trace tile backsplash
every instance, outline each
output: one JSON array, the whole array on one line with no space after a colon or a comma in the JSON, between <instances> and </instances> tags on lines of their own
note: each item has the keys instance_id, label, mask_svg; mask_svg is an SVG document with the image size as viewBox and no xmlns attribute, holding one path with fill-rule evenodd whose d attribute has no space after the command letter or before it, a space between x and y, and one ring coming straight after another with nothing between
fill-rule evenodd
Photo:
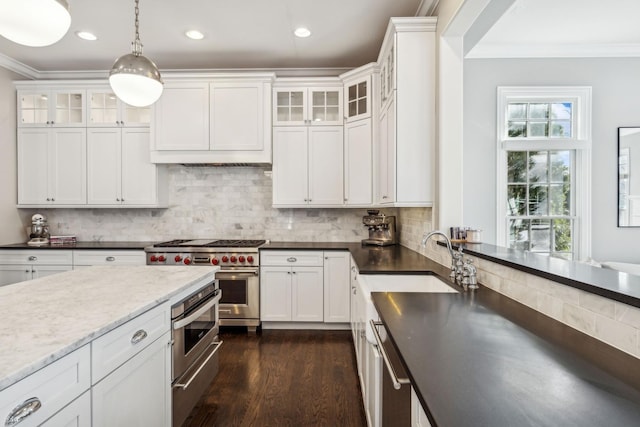
<instances>
[{"instance_id":1,"label":"tile backsplash","mask_svg":"<svg viewBox=\"0 0 640 427\"><path fill-rule=\"evenodd\" d=\"M265 168L253 167L190 167L171 164L168 168L168 185L169 207L164 209L63 209L21 210L21 217L25 227L29 225L31 215L37 211L47 216L52 234L75 234L81 241L137 241L144 240L157 241L178 238L262 238L274 241L340 241L357 242L368 236L367 228L362 224L362 216L366 214L366 209L277 209L272 207L272 180ZM384 213L391 215L396 214L396 209L382 209Z\"/></svg>"}]
</instances>

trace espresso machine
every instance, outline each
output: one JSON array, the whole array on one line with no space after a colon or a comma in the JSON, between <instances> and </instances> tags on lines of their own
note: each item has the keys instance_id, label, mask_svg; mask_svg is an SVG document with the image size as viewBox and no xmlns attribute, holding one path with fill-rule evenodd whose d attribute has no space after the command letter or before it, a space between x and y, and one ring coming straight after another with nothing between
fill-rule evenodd
<instances>
[{"instance_id":1,"label":"espresso machine","mask_svg":"<svg viewBox=\"0 0 640 427\"><path fill-rule=\"evenodd\" d=\"M28 245L37 246L49 244L49 227L45 216L40 214L34 214L31 219L32 223L30 229L30 239L27 243Z\"/></svg>"},{"instance_id":2,"label":"espresso machine","mask_svg":"<svg viewBox=\"0 0 640 427\"><path fill-rule=\"evenodd\" d=\"M368 227L369 233L369 238L361 240L363 245L387 246L397 244L397 234L396 229L395 216L385 216L384 214L380 214L378 210L368 210L367 215L363 217L363 224Z\"/></svg>"}]
</instances>

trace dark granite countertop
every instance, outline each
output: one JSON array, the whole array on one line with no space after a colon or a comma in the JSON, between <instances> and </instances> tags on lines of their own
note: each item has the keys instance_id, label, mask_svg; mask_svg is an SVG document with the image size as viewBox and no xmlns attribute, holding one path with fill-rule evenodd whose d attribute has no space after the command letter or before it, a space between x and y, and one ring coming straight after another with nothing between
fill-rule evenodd
<instances>
[{"instance_id":1,"label":"dark granite countertop","mask_svg":"<svg viewBox=\"0 0 640 427\"><path fill-rule=\"evenodd\" d=\"M631 356L482 286L477 293L445 294L407 293L372 293L373 300L432 425L449 427L464 426L630 426L640 424L640 361Z\"/></svg>"},{"instance_id":2,"label":"dark granite countertop","mask_svg":"<svg viewBox=\"0 0 640 427\"><path fill-rule=\"evenodd\" d=\"M150 246L157 242L139 241L115 241L111 242L107 241L91 242L82 242L82 241L74 244L66 245L53 245L31 246L26 243L20 243L0 245L0 249L19 249L38 250L42 249L65 250L81 249L84 250L143 250L146 246Z\"/></svg>"},{"instance_id":3,"label":"dark granite countertop","mask_svg":"<svg viewBox=\"0 0 640 427\"><path fill-rule=\"evenodd\" d=\"M576 288L640 308L640 276L629 274L574 261L569 261L525 251L510 249L489 244L462 244L463 252L471 255L564 284ZM442 241L437 243L443 245ZM457 248L458 244L453 245Z\"/></svg>"},{"instance_id":4,"label":"dark granite countertop","mask_svg":"<svg viewBox=\"0 0 640 427\"><path fill-rule=\"evenodd\" d=\"M429 274L442 266L420 254L403 246L397 245L381 247L375 246L365 246L357 242L352 243L348 242L271 242L259 249L264 250L341 250L350 252L357 264L360 274Z\"/></svg>"}]
</instances>

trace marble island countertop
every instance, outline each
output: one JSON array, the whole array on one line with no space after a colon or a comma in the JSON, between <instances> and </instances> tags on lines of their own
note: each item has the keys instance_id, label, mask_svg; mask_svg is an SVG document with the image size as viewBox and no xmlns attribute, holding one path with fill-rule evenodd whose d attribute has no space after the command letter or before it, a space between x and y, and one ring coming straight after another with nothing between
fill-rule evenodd
<instances>
[{"instance_id":1,"label":"marble island countertop","mask_svg":"<svg viewBox=\"0 0 640 427\"><path fill-rule=\"evenodd\" d=\"M0 312L4 316L0 326L0 391L5 388L142 313L164 302L177 298L202 281L213 279L219 267L139 266L97 266L67 272L6 286L0 288Z\"/></svg>"}]
</instances>

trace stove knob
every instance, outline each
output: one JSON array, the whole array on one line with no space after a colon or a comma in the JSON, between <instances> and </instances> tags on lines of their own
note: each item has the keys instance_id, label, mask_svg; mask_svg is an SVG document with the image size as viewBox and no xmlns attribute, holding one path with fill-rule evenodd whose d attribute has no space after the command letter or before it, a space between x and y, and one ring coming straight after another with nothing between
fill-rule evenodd
<instances>
[{"instance_id":1,"label":"stove knob","mask_svg":"<svg viewBox=\"0 0 640 427\"><path fill-rule=\"evenodd\" d=\"M158 262L165 262L166 260L165 256L161 255L158 258Z\"/></svg>"},{"instance_id":2,"label":"stove knob","mask_svg":"<svg viewBox=\"0 0 640 427\"><path fill-rule=\"evenodd\" d=\"M213 265L217 265L219 264L219 260L218 259L214 257L215 258L212 258L211 262Z\"/></svg>"},{"instance_id":3,"label":"stove knob","mask_svg":"<svg viewBox=\"0 0 640 427\"><path fill-rule=\"evenodd\" d=\"M176 263L180 263L178 262L182 261L182 257L180 255L176 255L174 259Z\"/></svg>"},{"instance_id":4,"label":"stove knob","mask_svg":"<svg viewBox=\"0 0 640 427\"><path fill-rule=\"evenodd\" d=\"M184 262L185 265L190 265L192 261L191 260L190 258L185 258L183 262Z\"/></svg>"},{"instance_id":5,"label":"stove knob","mask_svg":"<svg viewBox=\"0 0 640 427\"><path fill-rule=\"evenodd\" d=\"M237 260L235 256L231 256L230 261L233 263L235 263Z\"/></svg>"},{"instance_id":6,"label":"stove knob","mask_svg":"<svg viewBox=\"0 0 640 427\"><path fill-rule=\"evenodd\" d=\"M222 262L226 262L225 263L229 261L229 259L226 255L222 257Z\"/></svg>"},{"instance_id":7,"label":"stove knob","mask_svg":"<svg viewBox=\"0 0 640 427\"><path fill-rule=\"evenodd\" d=\"M150 260L151 262L155 262L157 261L157 257L155 255L151 255L153 256L150 256Z\"/></svg>"},{"instance_id":8,"label":"stove knob","mask_svg":"<svg viewBox=\"0 0 640 427\"><path fill-rule=\"evenodd\" d=\"M248 256L247 258L247 262L249 263L253 263L254 262L254 258L252 256Z\"/></svg>"},{"instance_id":9,"label":"stove knob","mask_svg":"<svg viewBox=\"0 0 640 427\"><path fill-rule=\"evenodd\" d=\"M239 262L244 263L245 261L245 257L243 256L239 256L239 259L238 257Z\"/></svg>"}]
</instances>

